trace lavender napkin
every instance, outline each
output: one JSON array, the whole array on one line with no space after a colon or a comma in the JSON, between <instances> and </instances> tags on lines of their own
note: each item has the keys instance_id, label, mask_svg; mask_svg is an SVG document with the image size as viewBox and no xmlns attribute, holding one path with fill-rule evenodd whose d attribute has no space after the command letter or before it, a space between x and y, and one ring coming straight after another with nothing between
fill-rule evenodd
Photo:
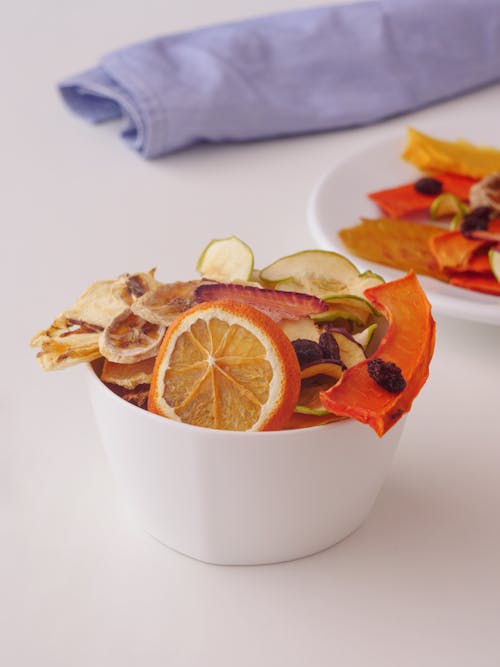
<instances>
[{"instance_id":1,"label":"lavender napkin","mask_svg":"<svg viewBox=\"0 0 500 667\"><path fill-rule=\"evenodd\" d=\"M369 0L353 4L327 6L285 13L163 36L104 55L99 66L64 80L59 88L69 108L95 124L120 117L125 119L122 137L147 159L168 154L200 142L244 141L358 126L414 110L500 80L500 1L496 0Z\"/></svg>"}]
</instances>

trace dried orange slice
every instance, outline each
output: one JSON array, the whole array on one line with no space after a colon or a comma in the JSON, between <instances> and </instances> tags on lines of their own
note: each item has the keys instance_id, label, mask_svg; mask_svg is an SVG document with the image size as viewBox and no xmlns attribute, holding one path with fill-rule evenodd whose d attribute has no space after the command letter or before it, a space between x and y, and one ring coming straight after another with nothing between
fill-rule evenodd
<instances>
[{"instance_id":1,"label":"dried orange slice","mask_svg":"<svg viewBox=\"0 0 500 667\"><path fill-rule=\"evenodd\" d=\"M300 368L293 348L287 336L270 317L247 304L228 300L202 303L180 315L168 329L156 359L149 398L148 410L175 420L199 426L219 429L241 431L276 430L282 428L290 418L298 398L300 389Z\"/></svg>"}]
</instances>

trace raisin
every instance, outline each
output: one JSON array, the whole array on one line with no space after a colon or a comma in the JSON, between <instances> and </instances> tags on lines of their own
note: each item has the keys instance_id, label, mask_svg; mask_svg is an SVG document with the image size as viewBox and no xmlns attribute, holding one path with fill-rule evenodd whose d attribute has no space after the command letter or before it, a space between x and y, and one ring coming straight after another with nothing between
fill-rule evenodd
<instances>
[{"instance_id":1,"label":"raisin","mask_svg":"<svg viewBox=\"0 0 500 667\"><path fill-rule=\"evenodd\" d=\"M472 210L464 216L460 226L460 230L465 237L470 232L477 230L485 230L488 228L488 224L491 213L491 209L485 205Z\"/></svg>"},{"instance_id":2,"label":"raisin","mask_svg":"<svg viewBox=\"0 0 500 667\"><path fill-rule=\"evenodd\" d=\"M340 360L340 353L338 344L334 337L331 333L327 332L322 332L319 338L319 344L321 348L323 355L324 359Z\"/></svg>"},{"instance_id":3,"label":"raisin","mask_svg":"<svg viewBox=\"0 0 500 667\"><path fill-rule=\"evenodd\" d=\"M391 393L400 393L405 389L406 383L401 370L395 363L384 360L378 357L369 360L367 366L370 377L378 384L387 391Z\"/></svg>"},{"instance_id":4,"label":"raisin","mask_svg":"<svg viewBox=\"0 0 500 667\"><path fill-rule=\"evenodd\" d=\"M292 343L299 362L300 367L302 368L307 365L321 361L323 358L323 351L319 344L314 341L306 339L295 339Z\"/></svg>"},{"instance_id":5,"label":"raisin","mask_svg":"<svg viewBox=\"0 0 500 667\"><path fill-rule=\"evenodd\" d=\"M414 189L421 194L434 196L438 195L442 192L443 186L442 182L437 179L429 177L425 177L420 179L414 183Z\"/></svg>"}]
</instances>

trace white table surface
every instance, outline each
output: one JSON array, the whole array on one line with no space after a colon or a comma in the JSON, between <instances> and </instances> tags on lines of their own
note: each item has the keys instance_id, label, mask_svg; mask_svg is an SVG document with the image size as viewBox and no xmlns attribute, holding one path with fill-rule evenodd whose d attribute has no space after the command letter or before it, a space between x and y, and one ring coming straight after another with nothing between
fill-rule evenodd
<instances>
[{"instance_id":1,"label":"white table surface","mask_svg":"<svg viewBox=\"0 0 500 667\"><path fill-rule=\"evenodd\" d=\"M79 369L50 374L40 371L27 341L94 280L158 265L160 278L189 278L200 249L212 238L236 234L252 246L260 266L283 254L314 245L305 223L307 198L314 185L332 163L403 126L425 120L488 123L498 144L499 85L402 118L364 129L246 145L196 149L154 162L145 162L119 140L116 126L91 127L67 112L53 88L58 79L90 66L107 50L155 34L307 4L288 0L143 2L34 0L11 4L0 24L3 51L1 116L2 350L0 478L0 664L7 666L111 666L319 666L496 667L500 664L500 545L499 328L437 316L438 339L429 382L416 400L392 472L368 521L347 540L316 556L281 565L254 567L213 567L174 553L147 536L128 516L117 494L98 438Z\"/></svg>"}]
</instances>

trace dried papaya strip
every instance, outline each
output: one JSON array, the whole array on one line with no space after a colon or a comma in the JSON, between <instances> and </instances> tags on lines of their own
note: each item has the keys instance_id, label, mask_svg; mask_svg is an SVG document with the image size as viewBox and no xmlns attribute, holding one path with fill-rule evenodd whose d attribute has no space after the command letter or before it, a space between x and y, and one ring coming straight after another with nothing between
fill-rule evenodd
<instances>
[{"instance_id":1,"label":"dried papaya strip","mask_svg":"<svg viewBox=\"0 0 500 667\"><path fill-rule=\"evenodd\" d=\"M489 174L500 170L500 150L490 147L478 146L464 140L446 141L432 137L409 127L407 144L401 157L423 171L441 171L469 176L473 178L479 179Z\"/></svg>"},{"instance_id":2,"label":"dried papaya strip","mask_svg":"<svg viewBox=\"0 0 500 667\"><path fill-rule=\"evenodd\" d=\"M475 240L467 238L458 231L444 232L429 238L429 248L439 267L443 271L452 270L461 271L466 270L474 255L476 253L485 246L485 242L481 240Z\"/></svg>"},{"instance_id":3,"label":"dried papaya strip","mask_svg":"<svg viewBox=\"0 0 500 667\"><path fill-rule=\"evenodd\" d=\"M436 196L423 194L415 190L414 183L404 185L389 189L382 190L368 194L369 198L374 201L384 214L393 218L398 218L403 217L429 209ZM442 192L450 193L456 196L459 200L468 201L470 187L478 181L465 176L446 173L433 173L432 177L441 181L443 185Z\"/></svg>"},{"instance_id":4,"label":"dried papaya strip","mask_svg":"<svg viewBox=\"0 0 500 667\"><path fill-rule=\"evenodd\" d=\"M331 413L324 415L305 414L294 412L283 428L287 430L312 427L313 426L319 426L333 422L346 419L346 417L336 415Z\"/></svg>"},{"instance_id":5,"label":"dried papaya strip","mask_svg":"<svg viewBox=\"0 0 500 667\"><path fill-rule=\"evenodd\" d=\"M500 296L500 283L492 273L488 274L469 272L460 272L450 277L450 284L463 288L488 294Z\"/></svg>"},{"instance_id":6,"label":"dried papaya strip","mask_svg":"<svg viewBox=\"0 0 500 667\"><path fill-rule=\"evenodd\" d=\"M472 232L478 238L466 237L460 231L446 232L433 237L429 241L431 251L442 270L491 272L488 259L484 257L486 250L495 240L495 236L500 233L500 218L488 222L488 228L485 232L477 231ZM485 238L480 237L484 232Z\"/></svg>"},{"instance_id":7,"label":"dried papaya strip","mask_svg":"<svg viewBox=\"0 0 500 667\"><path fill-rule=\"evenodd\" d=\"M389 218L369 219L364 218L357 226L340 230L339 236L346 248L358 257L406 271L413 269L416 273L428 275L441 280L448 281L448 275L440 269L437 262L429 248L429 239L442 233L442 229L434 225L422 224Z\"/></svg>"},{"instance_id":8,"label":"dried papaya strip","mask_svg":"<svg viewBox=\"0 0 500 667\"><path fill-rule=\"evenodd\" d=\"M487 274L491 273L491 269L490 262L488 255L488 248L482 248L471 256L470 260L469 260L464 268L465 271L470 271L476 273L482 273Z\"/></svg>"}]
</instances>

